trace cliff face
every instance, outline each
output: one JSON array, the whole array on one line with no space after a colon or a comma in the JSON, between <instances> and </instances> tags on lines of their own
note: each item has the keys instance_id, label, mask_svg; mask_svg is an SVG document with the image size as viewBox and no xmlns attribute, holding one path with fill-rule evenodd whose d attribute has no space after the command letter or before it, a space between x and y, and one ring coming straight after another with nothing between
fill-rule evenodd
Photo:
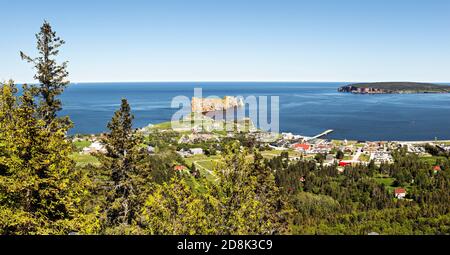
<instances>
[{"instance_id":1,"label":"cliff face","mask_svg":"<svg viewBox=\"0 0 450 255\"><path fill-rule=\"evenodd\" d=\"M244 105L241 99L234 97L229 96L225 96L223 99L217 98L197 98L193 97L191 103L191 111L194 112L203 112L201 113L207 112L220 111L230 109L236 107L240 107Z\"/></svg>"}]
</instances>

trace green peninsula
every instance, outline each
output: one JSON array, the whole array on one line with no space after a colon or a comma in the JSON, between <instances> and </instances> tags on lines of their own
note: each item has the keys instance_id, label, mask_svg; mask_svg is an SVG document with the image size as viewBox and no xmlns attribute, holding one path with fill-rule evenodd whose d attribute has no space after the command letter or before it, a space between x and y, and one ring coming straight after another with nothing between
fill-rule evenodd
<instances>
[{"instance_id":1,"label":"green peninsula","mask_svg":"<svg viewBox=\"0 0 450 255\"><path fill-rule=\"evenodd\" d=\"M359 94L402 94L425 93L450 93L450 86L445 85L426 83L402 82L377 82L375 83L359 83L347 85L339 88L338 91L341 92Z\"/></svg>"}]
</instances>

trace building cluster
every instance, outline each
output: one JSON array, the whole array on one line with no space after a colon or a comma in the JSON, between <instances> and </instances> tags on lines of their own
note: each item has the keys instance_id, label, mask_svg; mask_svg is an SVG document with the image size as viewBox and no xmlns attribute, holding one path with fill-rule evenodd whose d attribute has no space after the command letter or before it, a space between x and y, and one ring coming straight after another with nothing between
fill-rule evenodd
<instances>
[{"instance_id":1,"label":"building cluster","mask_svg":"<svg viewBox=\"0 0 450 255\"><path fill-rule=\"evenodd\" d=\"M189 149L183 149L179 151L177 151L178 154L183 157L189 157L197 155L203 155L204 153L203 149L201 148L193 148Z\"/></svg>"},{"instance_id":2,"label":"building cluster","mask_svg":"<svg viewBox=\"0 0 450 255\"><path fill-rule=\"evenodd\" d=\"M380 164L385 163L390 164L394 162L394 160L391 154L392 153L386 152L382 152L376 151L378 152L372 152L370 156L370 160L375 162L376 164Z\"/></svg>"},{"instance_id":3,"label":"building cluster","mask_svg":"<svg viewBox=\"0 0 450 255\"><path fill-rule=\"evenodd\" d=\"M101 142L97 141L93 141L89 146L83 148L82 150L82 154L88 154L101 153L103 154L107 152L106 148Z\"/></svg>"},{"instance_id":4,"label":"building cluster","mask_svg":"<svg viewBox=\"0 0 450 255\"><path fill-rule=\"evenodd\" d=\"M178 141L179 144L189 144L202 142L215 141L219 142L220 140L219 136L215 134L211 133L193 133L189 134L186 134L181 136L181 137Z\"/></svg>"},{"instance_id":5,"label":"building cluster","mask_svg":"<svg viewBox=\"0 0 450 255\"><path fill-rule=\"evenodd\" d=\"M424 142L381 142L349 141L345 140L341 141L324 139L317 138L327 132L321 134L315 137L307 137L290 133L279 133L264 132L252 130L252 132L246 132L247 138L252 138L274 150L296 152L290 159L295 160L303 160L307 158L316 158L317 164L321 164L325 166L337 166L338 172L343 172L347 166L366 164L373 162L378 165L385 164L393 164L394 160L392 152L400 148L406 148L407 152L423 156L429 156ZM179 155L185 158L206 154L202 148L188 148L205 142L220 143L224 137L236 137L237 132L227 132L223 133L208 131L199 126L198 129L191 129L190 132L182 132L180 138L175 143L187 145L184 149L177 151ZM106 153L106 147L100 142L102 137L94 136L80 138L80 137L73 138L73 142L82 141L89 141L90 144L82 149L80 153L85 154ZM393 196L398 199L407 199L407 189L399 187L394 189ZM450 152L450 143L437 143L429 142L428 144L436 147L441 151ZM149 145L143 148L150 154L156 154L159 149ZM185 165L174 165L175 172L184 172L189 170ZM144 135L152 131L152 126L150 125L139 130ZM441 166L435 165L432 170L436 174L442 171ZM213 121L213 125L223 125L223 121L219 122ZM200 173L190 173L195 176ZM242 121L242 128L246 121ZM301 182L305 181L302 176ZM317 158L318 155L324 156Z\"/></svg>"},{"instance_id":6,"label":"building cluster","mask_svg":"<svg viewBox=\"0 0 450 255\"><path fill-rule=\"evenodd\" d=\"M407 150L409 153L422 154L426 153L426 151L424 147L423 146L419 146L411 144L407 144L405 145L407 149Z\"/></svg>"},{"instance_id":7,"label":"building cluster","mask_svg":"<svg viewBox=\"0 0 450 255\"><path fill-rule=\"evenodd\" d=\"M364 142L366 141L348 142L347 140L335 142L324 139L311 139L301 136L297 136L290 133L283 133L276 141L270 144L270 148L277 150L293 150L305 155L314 155L321 154L326 155L326 159L323 164L331 165L336 163L344 167L348 165L361 164L368 164L372 159L376 164L387 163L389 164L394 162L391 152L398 148L400 144L393 142ZM338 159L335 157L338 150L345 154L345 159Z\"/></svg>"}]
</instances>

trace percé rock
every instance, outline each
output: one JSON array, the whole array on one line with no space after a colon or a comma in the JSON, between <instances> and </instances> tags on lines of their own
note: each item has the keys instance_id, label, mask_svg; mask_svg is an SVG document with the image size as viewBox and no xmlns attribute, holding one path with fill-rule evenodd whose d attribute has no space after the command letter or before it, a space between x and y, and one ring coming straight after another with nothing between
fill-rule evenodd
<instances>
[{"instance_id":1,"label":"perc\u00e9 rock","mask_svg":"<svg viewBox=\"0 0 450 255\"><path fill-rule=\"evenodd\" d=\"M338 92L342 92L358 94L401 94L424 93L450 93L450 86L427 83L400 82L379 82L377 83L362 83L352 84L338 88Z\"/></svg>"},{"instance_id":2,"label":"perc\u00e9 rock","mask_svg":"<svg viewBox=\"0 0 450 255\"><path fill-rule=\"evenodd\" d=\"M203 113L207 112L220 111L229 109L237 107L242 107L244 104L242 100L242 99L236 97L230 96L226 96L222 99L218 98L199 98L193 97L191 103L191 111L194 112L199 112Z\"/></svg>"}]
</instances>

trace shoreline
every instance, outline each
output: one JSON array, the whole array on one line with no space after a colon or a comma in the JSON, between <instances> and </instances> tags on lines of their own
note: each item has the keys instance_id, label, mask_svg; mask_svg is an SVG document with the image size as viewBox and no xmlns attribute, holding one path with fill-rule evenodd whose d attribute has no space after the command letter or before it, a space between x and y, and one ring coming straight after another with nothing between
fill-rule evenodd
<instances>
[{"instance_id":1,"label":"shoreline","mask_svg":"<svg viewBox=\"0 0 450 255\"><path fill-rule=\"evenodd\" d=\"M360 142L358 141L365 142L378 142L406 144L415 144L438 143L450 143L450 139L427 140L375 140L355 139L323 138L315 138L318 139L334 141L339 141ZM92 133L86 134L78 133L67 135L72 138L79 136L98 136L103 134L107 132L108 131L103 131L105 132L97 133ZM289 133L296 136L300 136L306 139L308 139L312 140L313 136L307 136L300 134L292 133L294 132L284 131L286 132L282 132L276 133L276 135L289 134ZM149 125L153 126L159 124L166 123L168 122L160 122L162 123L150 124L148 125L143 127L138 127L134 129L136 130L141 130L149 127ZM207 133L211 133L213 131L206 131ZM170 130L168 129L163 129L166 130ZM258 132L254 132L252 133L256 133Z\"/></svg>"}]
</instances>

